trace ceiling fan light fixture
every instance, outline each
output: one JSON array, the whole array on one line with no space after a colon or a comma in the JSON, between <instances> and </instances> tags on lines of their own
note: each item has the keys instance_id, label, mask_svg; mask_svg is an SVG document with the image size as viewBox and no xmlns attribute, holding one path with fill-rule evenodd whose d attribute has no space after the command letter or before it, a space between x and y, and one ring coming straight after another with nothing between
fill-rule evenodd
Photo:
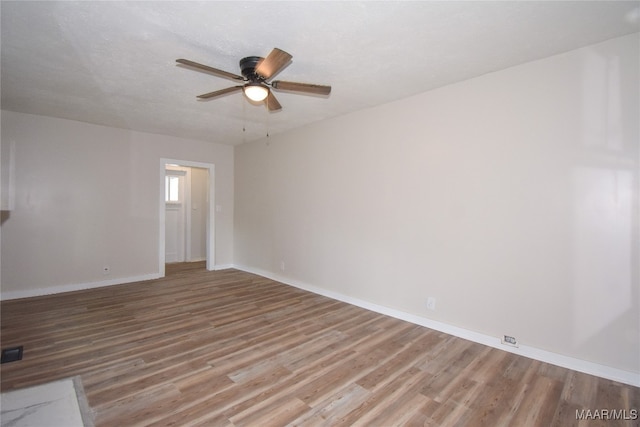
<instances>
[{"instance_id":1,"label":"ceiling fan light fixture","mask_svg":"<svg viewBox=\"0 0 640 427\"><path fill-rule=\"evenodd\" d=\"M269 91L267 87L259 83L248 83L244 88L244 92L247 97L251 100L256 102L260 102L264 100L268 95Z\"/></svg>"}]
</instances>

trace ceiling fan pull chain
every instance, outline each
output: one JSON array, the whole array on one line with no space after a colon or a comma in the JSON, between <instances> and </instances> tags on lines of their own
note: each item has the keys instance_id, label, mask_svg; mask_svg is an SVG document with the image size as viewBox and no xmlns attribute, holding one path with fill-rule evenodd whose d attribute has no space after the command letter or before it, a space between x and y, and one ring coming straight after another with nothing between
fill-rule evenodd
<instances>
[{"instance_id":1,"label":"ceiling fan pull chain","mask_svg":"<svg viewBox=\"0 0 640 427\"><path fill-rule=\"evenodd\" d=\"M243 125L242 129L243 133L242 135L243 143L246 143L247 138L246 137L246 120L247 122L246 115L246 102L243 96L242 98L241 96L240 101L242 106L242 110L243 114L242 115L243 121Z\"/></svg>"},{"instance_id":2,"label":"ceiling fan pull chain","mask_svg":"<svg viewBox=\"0 0 640 427\"><path fill-rule=\"evenodd\" d=\"M269 138L270 120L270 114L268 110L266 113L266 137Z\"/></svg>"}]
</instances>

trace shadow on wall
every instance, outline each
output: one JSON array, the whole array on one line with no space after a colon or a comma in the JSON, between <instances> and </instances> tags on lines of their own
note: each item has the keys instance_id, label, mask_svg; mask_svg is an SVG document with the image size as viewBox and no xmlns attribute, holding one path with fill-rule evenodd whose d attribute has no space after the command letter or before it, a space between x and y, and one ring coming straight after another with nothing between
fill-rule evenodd
<instances>
[{"instance_id":1,"label":"shadow on wall","mask_svg":"<svg viewBox=\"0 0 640 427\"><path fill-rule=\"evenodd\" d=\"M3 211L0 211L0 225L4 224L9 218L10 216L10 211L5 210L1 210Z\"/></svg>"}]
</instances>

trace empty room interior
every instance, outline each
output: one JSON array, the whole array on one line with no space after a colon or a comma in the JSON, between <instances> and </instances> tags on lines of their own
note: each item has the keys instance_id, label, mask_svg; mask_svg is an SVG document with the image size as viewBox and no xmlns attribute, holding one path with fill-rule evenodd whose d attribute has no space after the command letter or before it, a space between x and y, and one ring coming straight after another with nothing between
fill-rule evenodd
<instances>
[{"instance_id":1,"label":"empty room interior","mask_svg":"<svg viewBox=\"0 0 640 427\"><path fill-rule=\"evenodd\" d=\"M539 426L640 425L640 4L636 1L200 2L146 1L86 2L0 1L1 181L0 273L2 425L169 426L395 426Z\"/></svg>"}]
</instances>

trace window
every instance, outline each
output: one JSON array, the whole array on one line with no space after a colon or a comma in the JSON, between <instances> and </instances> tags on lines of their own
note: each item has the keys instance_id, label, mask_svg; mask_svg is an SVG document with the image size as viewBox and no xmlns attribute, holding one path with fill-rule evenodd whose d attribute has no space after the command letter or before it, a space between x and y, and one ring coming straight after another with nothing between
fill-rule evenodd
<instances>
[{"instance_id":1,"label":"window","mask_svg":"<svg viewBox=\"0 0 640 427\"><path fill-rule=\"evenodd\" d=\"M180 176L175 176L169 175L165 177L165 202L180 202L179 186L179 182Z\"/></svg>"}]
</instances>

